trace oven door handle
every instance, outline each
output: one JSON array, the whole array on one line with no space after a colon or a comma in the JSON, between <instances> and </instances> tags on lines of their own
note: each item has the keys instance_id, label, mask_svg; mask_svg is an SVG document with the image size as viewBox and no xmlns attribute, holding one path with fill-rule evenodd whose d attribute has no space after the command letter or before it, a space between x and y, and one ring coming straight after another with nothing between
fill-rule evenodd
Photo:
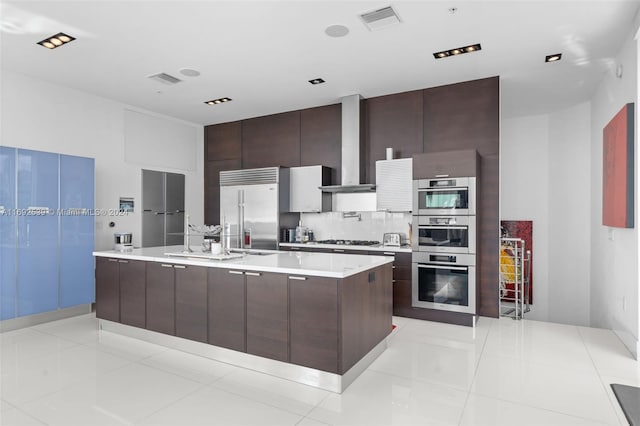
<instances>
[{"instance_id":1,"label":"oven door handle","mask_svg":"<svg viewBox=\"0 0 640 426\"><path fill-rule=\"evenodd\" d=\"M461 270L468 270L468 267L445 266L444 266L421 264L417 264L418 269L419 268L436 269Z\"/></svg>"},{"instance_id":2,"label":"oven door handle","mask_svg":"<svg viewBox=\"0 0 640 426\"><path fill-rule=\"evenodd\" d=\"M418 225L419 229L426 229L424 228L431 229L464 229L469 227L466 225Z\"/></svg>"},{"instance_id":3,"label":"oven door handle","mask_svg":"<svg viewBox=\"0 0 640 426\"><path fill-rule=\"evenodd\" d=\"M419 193L420 192L436 192L447 191L456 190L467 191L470 189L466 186L442 186L440 187L428 187L418 188Z\"/></svg>"}]
</instances>

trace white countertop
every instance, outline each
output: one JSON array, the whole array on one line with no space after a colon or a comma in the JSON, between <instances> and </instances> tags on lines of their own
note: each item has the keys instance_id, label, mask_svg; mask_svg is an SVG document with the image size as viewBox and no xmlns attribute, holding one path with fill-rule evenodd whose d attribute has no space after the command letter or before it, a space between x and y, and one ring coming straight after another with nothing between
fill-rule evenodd
<instances>
[{"instance_id":1,"label":"white countertop","mask_svg":"<svg viewBox=\"0 0 640 426\"><path fill-rule=\"evenodd\" d=\"M314 242L310 242L306 243L279 243L280 246L287 247L292 247L319 248L353 250L375 251L386 252L406 252L410 253L412 250L411 246L407 245L399 246L386 246L381 244L372 246L353 245L337 244L322 244Z\"/></svg>"},{"instance_id":2,"label":"white countertop","mask_svg":"<svg viewBox=\"0 0 640 426\"><path fill-rule=\"evenodd\" d=\"M134 249L126 252L122 252L113 250L93 252L93 256L167 263L244 270L339 278L344 278L394 261L391 257L347 254L275 251L267 255L255 255L247 254L240 258L224 260L214 260L185 257L172 257L164 253L182 253L183 245L177 246L165 246ZM195 254L202 254L200 247L192 247Z\"/></svg>"}]
</instances>

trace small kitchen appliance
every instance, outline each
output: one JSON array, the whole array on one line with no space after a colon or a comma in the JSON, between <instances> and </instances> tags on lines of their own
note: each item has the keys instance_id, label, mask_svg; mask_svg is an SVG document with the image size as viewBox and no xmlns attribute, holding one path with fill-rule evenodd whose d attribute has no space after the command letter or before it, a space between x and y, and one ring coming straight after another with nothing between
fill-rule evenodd
<instances>
[{"instance_id":1,"label":"small kitchen appliance","mask_svg":"<svg viewBox=\"0 0 640 426\"><path fill-rule=\"evenodd\" d=\"M132 232L123 232L121 233L115 233L114 236L115 243L114 246L114 250L119 251L129 251L133 249L132 242Z\"/></svg>"},{"instance_id":2,"label":"small kitchen appliance","mask_svg":"<svg viewBox=\"0 0 640 426\"><path fill-rule=\"evenodd\" d=\"M401 237L400 233L384 233L383 236L383 245L385 246L389 246L400 247L401 245Z\"/></svg>"}]
</instances>

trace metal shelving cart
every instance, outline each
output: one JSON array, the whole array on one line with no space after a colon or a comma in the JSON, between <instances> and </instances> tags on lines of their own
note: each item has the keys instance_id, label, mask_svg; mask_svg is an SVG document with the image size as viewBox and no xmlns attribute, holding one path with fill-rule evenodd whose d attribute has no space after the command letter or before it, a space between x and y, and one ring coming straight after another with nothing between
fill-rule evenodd
<instances>
[{"instance_id":1,"label":"metal shelving cart","mask_svg":"<svg viewBox=\"0 0 640 426\"><path fill-rule=\"evenodd\" d=\"M499 294L500 306L500 315L517 319L523 319L525 313L530 311L529 297L530 291L531 259L531 251L526 249L524 240L516 238L500 238L500 290Z\"/></svg>"}]
</instances>

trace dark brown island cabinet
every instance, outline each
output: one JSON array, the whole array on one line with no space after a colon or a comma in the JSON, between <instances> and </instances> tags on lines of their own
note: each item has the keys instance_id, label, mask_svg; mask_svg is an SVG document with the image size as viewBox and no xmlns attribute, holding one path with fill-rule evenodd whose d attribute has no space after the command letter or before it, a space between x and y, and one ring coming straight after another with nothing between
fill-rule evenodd
<instances>
[{"instance_id":1,"label":"dark brown island cabinet","mask_svg":"<svg viewBox=\"0 0 640 426\"><path fill-rule=\"evenodd\" d=\"M230 350L342 376L374 349L378 350L392 330L393 291L393 265L387 260L375 260L373 266L342 278L312 274L251 270L239 267L206 266L206 260L197 265L177 261L131 260L107 256L112 252L98 252L96 264L97 293L96 318L204 343L220 350ZM139 319L132 322L124 313L136 306ZM336 256L332 254L305 254L307 256ZM275 256L290 256L295 254L283 253Z\"/></svg>"}]
</instances>

